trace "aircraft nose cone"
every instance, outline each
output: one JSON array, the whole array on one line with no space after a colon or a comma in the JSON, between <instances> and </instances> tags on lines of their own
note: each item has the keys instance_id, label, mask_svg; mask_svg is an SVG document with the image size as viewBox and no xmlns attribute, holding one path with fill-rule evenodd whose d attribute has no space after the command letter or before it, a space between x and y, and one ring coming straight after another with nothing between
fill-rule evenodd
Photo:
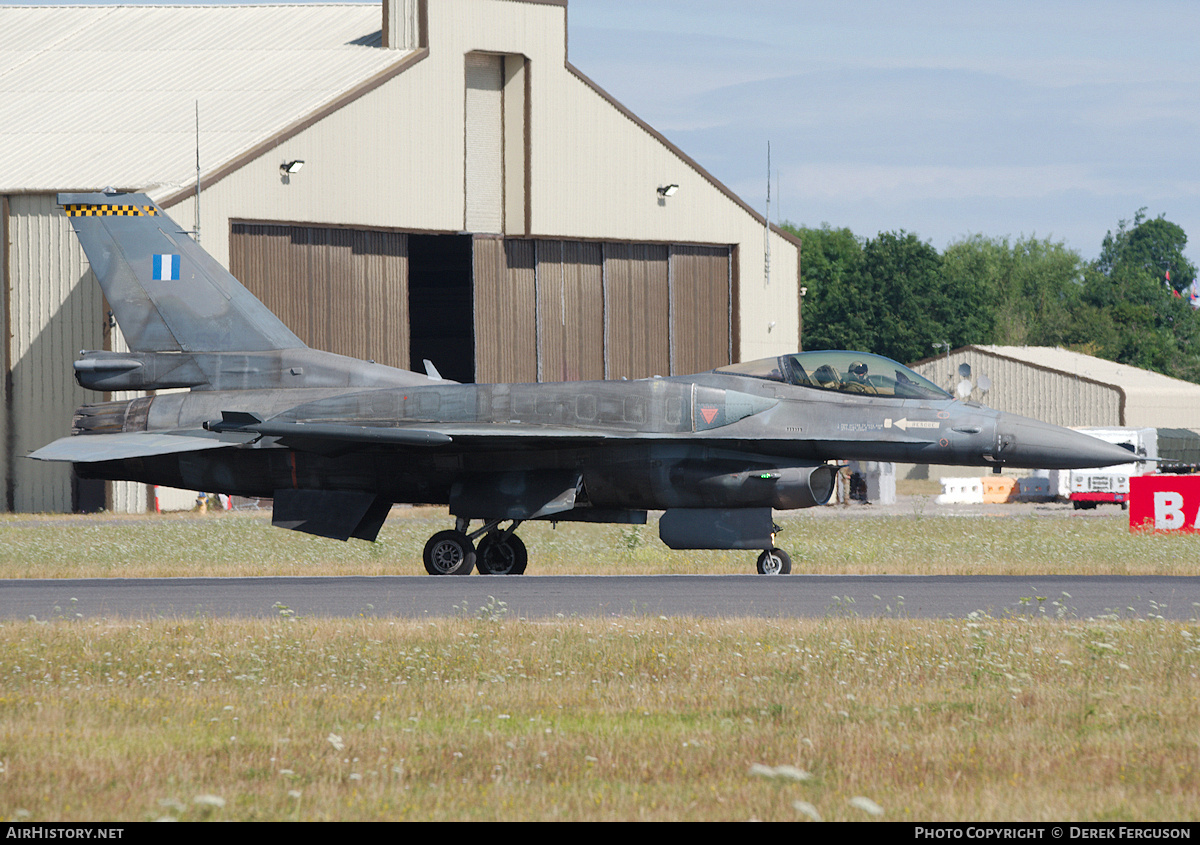
<instances>
[{"instance_id":1,"label":"aircraft nose cone","mask_svg":"<svg viewBox=\"0 0 1200 845\"><path fill-rule=\"evenodd\" d=\"M1006 465L1017 467L1045 469L1078 469L1108 466L1130 462L1137 459L1129 450L1088 435L1058 426L1019 416L1006 414L1001 416L997 426L998 444L997 459Z\"/></svg>"}]
</instances>

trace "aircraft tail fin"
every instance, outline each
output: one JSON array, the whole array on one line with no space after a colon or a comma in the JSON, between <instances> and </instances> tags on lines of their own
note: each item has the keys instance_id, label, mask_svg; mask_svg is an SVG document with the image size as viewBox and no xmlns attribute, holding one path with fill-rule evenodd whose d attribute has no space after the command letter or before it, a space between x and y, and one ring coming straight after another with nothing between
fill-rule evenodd
<instances>
[{"instance_id":1,"label":"aircraft tail fin","mask_svg":"<svg viewBox=\"0 0 1200 845\"><path fill-rule=\"evenodd\" d=\"M303 342L144 194L64 193L58 196L131 349L137 352L213 352L232 351L249 352L306 347Z\"/></svg>"}]
</instances>

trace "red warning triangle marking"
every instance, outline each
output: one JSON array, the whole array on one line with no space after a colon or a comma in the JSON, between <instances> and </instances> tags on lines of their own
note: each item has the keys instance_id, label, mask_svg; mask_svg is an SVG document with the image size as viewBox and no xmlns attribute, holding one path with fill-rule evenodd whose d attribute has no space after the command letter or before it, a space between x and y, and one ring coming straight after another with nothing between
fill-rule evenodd
<instances>
[{"instance_id":1,"label":"red warning triangle marking","mask_svg":"<svg viewBox=\"0 0 1200 845\"><path fill-rule=\"evenodd\" d=\"M719 409L715 407L702 407L700 410L702 416L707 424L711 424L717 415Z\"/></svg>"}]
</instances>

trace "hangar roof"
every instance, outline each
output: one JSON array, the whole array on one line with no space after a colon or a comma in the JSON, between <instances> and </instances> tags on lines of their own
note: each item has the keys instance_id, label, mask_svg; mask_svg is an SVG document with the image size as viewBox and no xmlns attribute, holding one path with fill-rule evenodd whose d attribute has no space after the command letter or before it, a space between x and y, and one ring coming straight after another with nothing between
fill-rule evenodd
<instances>
[{"instance_id":1,"label":"hangar roof","mask_svg":"<svg viewBox=\"0 0 1200 845\"><path fill-rule=\"evenodd\" d=\"M1155 394L1174 393L1194 397L1200 395L1200 385L1176 379L1154 372L1075 352L1059 347L1033 347L980 345L975 348L988 353L1009 357L1034 365L1120 387L1128 391L1152 390Z\"/></svg>"},{"instance_id":2,"label":"hangar roof","mask_svg":"<svg viewBox=\"0 0 1200 845\"><path fill-rule=\"evenodd\" d=\"M107 186L163 191L194 183L196 163L196 100L199 104L201 166L207 172L402 62L411 51L381 49L380 3L296 5L0 7L0 193L101 189Z\"/></svg>"}]
</instances>

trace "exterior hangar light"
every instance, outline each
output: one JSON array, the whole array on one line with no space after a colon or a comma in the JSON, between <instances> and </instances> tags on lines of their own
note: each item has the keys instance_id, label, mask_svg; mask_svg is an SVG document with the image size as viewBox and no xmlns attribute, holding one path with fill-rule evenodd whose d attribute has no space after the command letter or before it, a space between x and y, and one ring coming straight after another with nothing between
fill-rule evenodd
<instances>
[{"instance_id":1,"label":"exterior hangar light","mask_svg":"<svg viewBox=\"0 0 1200 845\"><path fill-rule=\"evenodd\" d=\"M280 165L280 173L285 175L298 173L305 164L304 160L291 160Z\"/></svg>"},{"instance_id":2,"label":"exterior hangar light","mask_svg":"<svg viewBox=\"0 0 1200 845\"><path fill-rule=\"evenodd\" d=\"M670 185L660 186L656 189L659 196L664 198L673 196L677 191L679 187L677 184L668 184Z\"/></svg>"}]
</instances>

